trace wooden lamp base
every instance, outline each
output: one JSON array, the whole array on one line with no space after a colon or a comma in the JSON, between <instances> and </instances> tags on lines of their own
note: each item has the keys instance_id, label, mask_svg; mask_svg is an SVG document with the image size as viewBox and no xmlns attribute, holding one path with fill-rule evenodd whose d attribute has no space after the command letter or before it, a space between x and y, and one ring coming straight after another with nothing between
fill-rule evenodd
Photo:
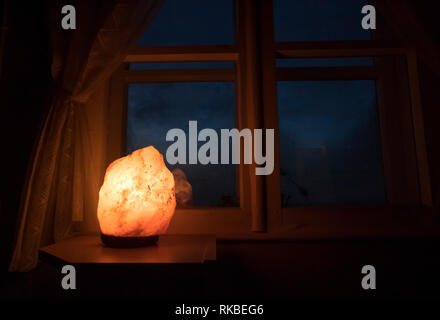
<instances>
[{"instance_id":1,"label":"wooden lamp base","mask_svg":"<svg viewBox=\"0 0 440 320\"><path fill-rule=\"evenodd\" d=\"M125 237L106 235L101 233L101 240L106 246L116 248L132 248L148 246L155 245L160 237L157 235L142 237Z\"/></svg>"}]
</instances>

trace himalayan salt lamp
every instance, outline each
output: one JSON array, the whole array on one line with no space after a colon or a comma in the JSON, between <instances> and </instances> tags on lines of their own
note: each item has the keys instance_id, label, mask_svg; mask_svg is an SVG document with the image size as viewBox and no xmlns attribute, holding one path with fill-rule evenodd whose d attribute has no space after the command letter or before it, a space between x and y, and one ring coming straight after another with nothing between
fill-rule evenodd
<instances>
[{"instance_id":1,"label":"himalayan salt lamp","mask_svg":"<svg viewBox=\"0 0 440 320\"><path fill-rule=\"evenodd\" d=\"M99 198L97 214L101 232L101 238L104 244L111 247L137 247L156 243L159 235L165 233L175 210L176 203L173 174L167 169L162 156L152 145L135 151L131 154L116 160L107 168L103 184L99 192Z\"/></svg>"}]
</instances>

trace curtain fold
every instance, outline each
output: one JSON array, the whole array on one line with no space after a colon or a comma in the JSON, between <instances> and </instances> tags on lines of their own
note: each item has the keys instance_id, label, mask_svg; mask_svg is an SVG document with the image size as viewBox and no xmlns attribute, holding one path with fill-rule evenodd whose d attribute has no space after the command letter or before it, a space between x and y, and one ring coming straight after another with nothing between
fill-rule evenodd
<instances>
[{"instance_id":1,"label":"curtain fold","mask_svg":"<svg viewBox=\"0 0 440 320\"><path fill-rule=\"evenodd\" d=\"M52 3L49 14L52 26L59 26L52 30L51 38L52 50L52 65L51 70L56 86L51 105L39 138L22 203L18 228L16 235L16 242L9 271L27 271L33 269L38 261L38 251L41 246L62 240L72 235L74 231L74 222L84 221L89 210L93 216L96 212L99 186L103 173L105 157L96 156L96 149L103 145L96 146L91 136L105 136L105 117L91 116L89 109L97 105L93 97L101 95L99 91L106 92L107 82L111 75L122 63L130 48L134 47L161 7L164 0L89 0L76 3L77 30L61 30L60 23L62 2ZM90 123L90 118L100 122ZM101 130L97 135L96 130Z\"/></svg>"}]
</instances>

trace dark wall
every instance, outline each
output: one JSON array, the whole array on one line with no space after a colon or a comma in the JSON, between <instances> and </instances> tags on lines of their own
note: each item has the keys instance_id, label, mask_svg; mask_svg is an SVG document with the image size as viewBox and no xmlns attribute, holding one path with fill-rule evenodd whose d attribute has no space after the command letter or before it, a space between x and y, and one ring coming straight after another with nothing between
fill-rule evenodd
<instances>
[{"instance_id":1,"label":"dark wall","mask_svg":"<svg viewBox=\"0 0 440 320\"><path fill-rule=\"evenodd\" d=\"M48 33L45 23L45 11L41 1L31 1L24 6L23 2L17 1L8 1L7 20L8 29L6 35L5 51L2 63L3 67L0 81L0 104L2 135L1 202L0 225L0 246L1 268L3 272L7 266L11 249L11 243L15 227L21 192L25 177L29 160L37 133L41 125L43 116L47 107L47 93L51 82L49 71Z\"/></svg>"},{"instance_id":2,"label":"dark wall","mask_svg":"<svg viewBox=\"0 0 440 320\"><path fill-rule=\"evenodd\" d=\"M426 1L412 0L411 2L418 17L424 26L425 31L438 43L440 43L440 27L438 23L438 12L440 7L440 3L437 1Z\"/></svg>"}]
</instances>

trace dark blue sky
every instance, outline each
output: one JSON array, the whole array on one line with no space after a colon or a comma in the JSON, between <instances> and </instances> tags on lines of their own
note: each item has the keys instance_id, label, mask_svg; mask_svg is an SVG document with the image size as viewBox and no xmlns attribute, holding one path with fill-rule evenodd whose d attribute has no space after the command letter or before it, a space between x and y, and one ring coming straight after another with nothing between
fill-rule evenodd
<instances>
[{"instance_id":1,"label":"dark blue sky","mask_svg":"<svg viewBox=\"0 0 440 320\"><path fill-rule=\"evenodd\" d=\"M376 108L374 81L311 81L307 82L281 82L278 86L278 104L280 119L280 160L282 169L281 186L285 205L308 204L350 204L383 203L385 199L379 130ZM188 120L197 120L200 128L234 128L234 83L165 83L159 84L130 84L129 91L127 138L128 152L152 144L164 155L171 142L165 142L166 132L172 128L181 128L187 133ZM234 13L232 0L167 0L155 20L137 45L228 45L234 42ZM368 2L363 0L274 0L275 37L277 41L362 40L370 39L370 32L361 28L361 8ZM194 205L222 205L222 197L236 197L234 165L222 166L183 165L179 166L187 175L193 189ZM341 58L337 59L299 59L277 60L277 67L325 66L370 66L374 63L372 58ZM233 66L222 63L157 63L153 64L132 64L129 69L152 69L226 67Z\"/></svg>"},{"instance_id":2,"label":"dark blue sky","mask_svg":"<svg viewBox=\"0 0 440 320\"><path fill-rule=\"evenodd\" d=\"M188 120L198 120L198 130L209 128L219 130L223 128L235 128L235 113L234 109L235 101L234 82L195 82L183 83L158 83L130 84L128 94L127 153L152 144L165 156L167 148L172 142L167 142L165 138L168 131L173 128L179 128L188 133ZM179 168L184 171L193 188L193 201L195 205L225 205L224 198L237 200L235 184L235 165L173 165L168 165L169 169Z\"/></svg>"},{"instance_id":3,"label":"dark blue sky","mask_svg":"<svg viewBox=\"0 0 440 320\"><path fill-rule=\"evenodd\" d=\"M369 31L365 31L361 26L361 20L363 16L361 10L364 5L368 4L368 0L274 0L274 19L275 41L306 41L359 40L369 40L371 36Z\"/></svg>"},{"instance_id":4,"label":"dark blue sky","mask_svg":"<svg viewBox=\"0 0 440 320\"><path fill-rule=\"evenodd\" d=\"M151 45L155 46L178 45L229 45L234 43L234 9L233 0L166 0L158 15L151 25L140 40L138 45Z\"/></svg>"},{"instance_id":5,"label":"dark blue sky","mask_svg":"<svg viewBox=\"0 0 440 320\"><path fill-rule=\"evenodd\" d=\"M383 180L382 158L375 92L375 82L371 80L362 80L358 81L315 81L279 82L278 87L279 140L280 144L281 190L285 196L285 205L333 204L352 205L369 203L382 205L385 201L385 194ZM300 192L299 186L307 191L306 195Z\"/></svg>"},{"instance_id":6,"label":"dark blue sky","mask_svg":"<svg viewBox=\"0 0 440 320\"><path fill-rule=\"evenodd\" d=\"M234 0L166 0L164 5L155 20L140 40L138 45L152 45L156 46L173 45L228 45L234 43ZM274 0L274 24L276 41L309 41L332 40L367 40L371 37L370 32L361 29L361 8L369 2L365 0Z\"/></svg>"}]
</instances>

